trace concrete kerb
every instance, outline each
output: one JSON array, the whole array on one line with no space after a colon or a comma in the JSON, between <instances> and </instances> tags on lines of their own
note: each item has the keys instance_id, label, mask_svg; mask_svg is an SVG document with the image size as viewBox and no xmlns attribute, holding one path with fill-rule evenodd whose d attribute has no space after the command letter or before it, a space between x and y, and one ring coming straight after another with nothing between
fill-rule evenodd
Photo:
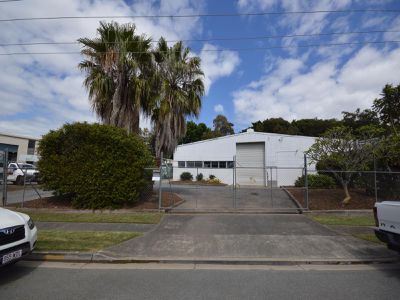
<instances>
[{"instance_id":1,"label":"concrete kerb","mask_svg":"<svg viewBox=\"0 0 400 300\"><path fill-rule=\"evenodd\" d=\"M350 259L296 259L284 258L280 259L258 258L228 258L220 259L186 258L182 259L180 258L140 257L113 257L100 252L72 252L50 251L34 251L31 255L24 258L24 260L31 261L57 262L74 263L108 263L113 264L136 263L183 264L204 264L227 265L349 265L372 264L384 264L400 262L400 256L397 255L392 257L376 258Z\"/></svg>"}]
</instances>

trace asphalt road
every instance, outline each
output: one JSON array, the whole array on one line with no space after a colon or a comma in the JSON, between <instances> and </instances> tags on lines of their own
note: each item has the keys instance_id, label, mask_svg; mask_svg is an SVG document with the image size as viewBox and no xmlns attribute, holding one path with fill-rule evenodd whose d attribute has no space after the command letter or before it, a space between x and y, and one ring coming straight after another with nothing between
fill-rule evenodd
<instances>
[{"instance_id":1,"label":"asphalt road","mask_svg":"<svg viewBox=\"0 0 400 300\"><path fill-rule=\"evenodd\" d=\"M272 266L267 267L253 266L171 265L113 265L111 270L109 265L47 264L40 266L25 262L0 270L0 299L85 299L201 299L358 299L398 299L400 292L400 267L380 266Z\"/></svg>"}]
</instances>

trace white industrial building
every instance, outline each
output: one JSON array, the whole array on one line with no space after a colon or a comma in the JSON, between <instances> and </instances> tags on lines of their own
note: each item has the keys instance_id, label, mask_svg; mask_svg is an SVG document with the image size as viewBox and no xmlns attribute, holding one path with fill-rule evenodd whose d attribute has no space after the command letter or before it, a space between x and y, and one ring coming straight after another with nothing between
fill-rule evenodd
<instances>
[{"instance_id":1,"label":"white industrial building","mask_svg":"<svg viewBox=\"0 0 400 300\"><path fill-rule=\"evenodd\" d=\"M202 173L204 178L208 178L210 174L214 175L224 183L231 185L234 181L237 185L266 186L276 186L293 185L296 179L302 175L304 164L304 152L308 150L315 141L315 137L300 136L280 134L255 132L251 129L246 132L187 144L179 145L174 153L173 172L173 180L180 180L180 175L184 172L190 172L195 180L197 173Z\"/></svg>"},{"instance_id":2,"label":"white industrial building","mask_svg":"<svg viewBox=\"0 0 400 300\"><path fill-rule=\"evenodd\" d=\"M41 139L37 137L30 137L17 135L8 133L4 133L0 132L0 151L6 151L8 155L8 161L36 163L38 160L38 152L37 154L38 147L38 143Z\"/></svg>"}]
</instances>

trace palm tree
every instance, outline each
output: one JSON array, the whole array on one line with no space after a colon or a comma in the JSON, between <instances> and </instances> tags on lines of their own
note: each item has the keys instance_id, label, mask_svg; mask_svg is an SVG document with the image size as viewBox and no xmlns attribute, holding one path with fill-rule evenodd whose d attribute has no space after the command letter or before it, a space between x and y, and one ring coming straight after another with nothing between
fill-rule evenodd
<instances>
[{"instance_id":1,"label":"palm tree","mask_svg":"<svg viewBox=\"0 0 400 300\"><path fill-rule=\"evenodd\" d=\"M186 117L191 116L198 117L201 106L201 98L204 93L204 85L202 79L203 73L200 67L200 58L196 57L191 57L189 48L184 47L182 42L178 42L171 47L168 47L167 42L161 37L154 53L155 60L157 65L156 75L158 79L158 87L159 95L152 114L152 121L156 137L156 156L159 158L162 152L169 156L173 153L181 137L185 136L186 130Z\"/></svg>"},{"instance_id":2,"label":"palm tree","mask_svg":"<svg viewBox=\"0 0 400 300\"><path fill-rule=\"evenodd\" d=\"M152 87L153 61L151 51L151 39L135 34L135 24L120 25L114 22L108 23L100 22L100 26L97 30L99 36L95 39L83 38L78 40L83 46L81 52L86 58L79 64L79 68L86 73L84 84L89 93L89 99L94 111L104 124L114 125L125 129L130 133L139 133L139 121L141 112L149 116L153 89Z\"/></svg>"}]
</instances>

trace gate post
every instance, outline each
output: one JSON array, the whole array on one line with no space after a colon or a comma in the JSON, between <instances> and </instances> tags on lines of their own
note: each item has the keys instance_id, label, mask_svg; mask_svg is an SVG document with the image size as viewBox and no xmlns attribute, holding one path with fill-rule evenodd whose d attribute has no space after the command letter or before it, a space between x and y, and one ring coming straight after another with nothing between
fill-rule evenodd
<instances>
[{"instance_id":1,"label":"gate post","mask_svg":"<svg viewBox=\"0 0 400 300\"><path fill-rule=\"evenodd\" d=\"M159 210L161 210L162 204L162 172L163 156L163 152L161 152L160 158L159 175L160 173L159 188Z\"/></svg>"},{"instance_id":2,"label":"gate post","mask_svg":"<svg viewBox=\"0 0 400 300\"><path fill-rule=\"evenodd\" d=\"M3 160L3 182L2 204L4 208L7 204L7 186L8 168L8 149L7 147L4 151Z\"/></svg>"},{"instance_id":3,"label":"gate post","mask_svg":"<svg viewBox=\"0 0 400 300\"><path fill-rule=\"evenodd\" d=\"M375 153L373 158L374 160L374 187L375 199L375 203L378 202L378 198L377 181L377 169L376 160Z\"/></svg>"},{"instance_id":4,"label":"gate post","mask_svg":"<svg viewBox=\"0 0 400 300\"><path fill-rule=\"evenodd\" d=\"M233 158L233 208L236 208L236 179L237 181L236 176L236 155L234 155Z\"/></svg>"},{"instance_id":5,"label":"gate post","mask_svg":"<svg viewBox=\"0 0 400 300\"><path fill-rule=\"evenodd\" d=\"M305 186L305 198L306 208L308 211L309 207L309 203L308 186L308 180L307 163L307 157L305 153L304 156L304 166Z\"/></svg>"}]
</instances>

